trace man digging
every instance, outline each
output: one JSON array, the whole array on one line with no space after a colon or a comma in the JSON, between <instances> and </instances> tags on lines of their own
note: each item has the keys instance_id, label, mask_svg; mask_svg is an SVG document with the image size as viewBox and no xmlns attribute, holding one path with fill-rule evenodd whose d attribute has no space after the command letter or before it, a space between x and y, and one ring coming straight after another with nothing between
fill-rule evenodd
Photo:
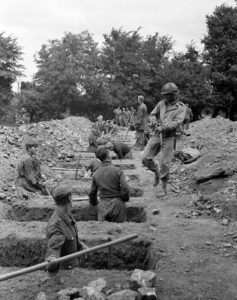
<instances>
[{"instance_id":1,"label":"man digging","mask_svg":"<svg viewBox=\"0 0 237 300\"><path fill-rule=\"evenodd\" d=\"M52 194L55 201L56 206L55 210L48 223L46 231L47 244L47 248L45 258L49 263L47 270L51 275L56 274L59 269L71 269L79 266L79 262L78 258L72 259L59 264L53 261L58 258L77 252L85 248L85 245L79 241L78 235L78 231L77 227L76 222L71 213L72 205L72 190L69 186L65 185L59 185L54 189Z\"/></svg>"},{"instance_id":2,"label":"man digging","mask_svg":"<svg viewBox=\"0 0 237 300\"><path fill-rule=\"evenodd\" d=\"M37 192L43 195L48 195L48 193L43 183L43 181L40 168L40 164L36 157L37 151L38 143L35 139L31 138L28 138L25 143L25 147L26 153L20 161L17 167L17 171L18 175L16 182L17 186L21 189L22 194L25 195L29 192L35 193Z\"/></svg>"},{"instance_id":3,"label":"man digging","mask_svg":"<svg viewBox=\"0 0 237 300\"><path fill-rule=\"evenodd\" d=\"M160 101L153 110L150 115L157 123L154 134L149 140L144 151L142 161L145 166L155 174L154 186L158 186L160 178L161 180L162 186L161 190L158 190L157 197L161 196L165 196L167 191L167 185L169 178L169 167L173 157L174 151L175 136L177 128L183 123L186 111L186 107L182 102L178 101L178 88L174 83L170 82L164 85L161 93L165 100ZM154 162L154 159L161 150L160 171L159 172L157 163Z\"/></svg>"},{"instance_id":4,"label":"man digging","mask_svg":"<svg viewBox=\"0 0 237 300\"><path fill-rule=\"evenodd\" d=\"M97 158L102 162L101 166L94 173L90 192L89 197L90 204L94 206L98 205L98 221L105 221L121 223L127 221L127 211L125 202L129 201L130 191L129 186L124 175L122 170L111 163L108 150L104 147L101 147L96 153ZM100 200L98 203L97 194L99 190L100 196Z\"/></svg>"}]
</instances>

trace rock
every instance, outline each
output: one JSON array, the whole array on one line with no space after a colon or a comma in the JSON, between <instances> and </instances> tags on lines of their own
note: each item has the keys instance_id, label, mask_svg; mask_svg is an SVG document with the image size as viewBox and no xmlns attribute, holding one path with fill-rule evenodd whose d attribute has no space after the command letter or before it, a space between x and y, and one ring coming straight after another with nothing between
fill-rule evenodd
<instances>
[{"instance_id":1,"label":"rock","mask_svg":"<svg viewBox=\"0 0 237 300\"><path fill-rule=\"evenodd\" d=\"M37 295L36 300L47 300L46 295L44 292L41 292Z\"/></svg>"},{"instance_id":2,"label":"rock","mask_svg":"<svg viewBox=\"0 0 237 300\"><path fill-rule=\"evenodd\" d=\"M75 297L79 297L80 295L79 293L79 289L75 288L68 288L66 289L60 290L57 294L59 297L64 296Z\"/></svg>"},{"instance_id":3,"label":"rock","mask_svg":"<svg viewBox=\"0 0 237 300\"><path fill-rule=\"evenodd\" d=\"M87 300L105 300L106 298L104 294L98 291L92 287L87 286L80 289L80 296L81 296Z\"/></svg>"},{"instance_id":4,"label":"rock","mask_svg":"<svg viewBox=\"0 0 237 300\"><path fill-rule=\"evenodd\" d=\"M70 158L74 158L75 156L75 154L73 153L67 153L67 157Z\"/></svg>"},{"instance_id":5,"label":"rock","mask_svg":"<svg viewBox=\"0 0 237 300\"><path fill-rule=\"evenodd\" d=\"M61 295L63 296L59 296L58 299L59 300L70 300L71 298L72 297L65 295Z\"/></svg>"},{"instance_id":6,"label":"rock","mask_svg":"<svg viewBox=\"0 0 237 300\"><path fill-rule=\"evenodd\" d=\"M141 287L152 287L155 285L156 281L156 274L153 272L149 271L145 271L137 269L136 268L130 278L130 288L135 289L137 289Z\"/></svg>"},{"instance_id":7,"label":"rock","mask_svg":"<svg viewBox=\"0 0 237 300\"><path fill-rule=\"evenodd\" d=\"M229 224L229 220L227 219L223 219L221 223L222 225L227 226Z\"/></svg>"},{"instance_id":8,"label":"rock","mask_svg":"<svg viewBox=\"0 0 237 300\"><path fill-rule=\"evenodd\" d=\"M91 281L88 285L88 287L92 287L93 288L99 292L103 292L104 290L107 285L107 283L105 279L103 278L98 278L97 280Z\"/></svg>"},{"instance_id":9,"label":"rock","mask_svg":"<svg viewBox=\"0 0 237 300\"><path fill-rule=\"evenodd\" d=\"M151 288L141 287L143 288L139 288L138 291L140 295L141 295L140 300L156 300L157 298L157 297L156 293L155 288Z\"/></svg>"},{"instance_id":10,"label":"rock","mask_svg":"<svg viewBox=\"0 0 237 300\"><path fill-rule=\"evenodd\" d=\"M158 215L160 212L160 210L156 209L155 208L152 212L153 215Z\"/></svg>"},{"instance_id":11,"label":"rock","mask_svg":"<svg viewBox=\"0 0 237 300\"><path fill-rule=\"evenodd\" d=\"M128 290L130 289L127 289L120 291L113 294L107 297L107 300L139 300L139 298L140 298L138 293L134 291Z\"/></svg>"},{"instance_id":12,"label":"rock","mask_svg":"<svg viewBox=\"0 0 237 300\"><path fill-rule=\"evenodd\" d=\"M230 243L227 243L223 244L224 248L233 248L233 245Z\"/></svg>"},{"instance_id":13,"label":"rock","mask_svg":"<svg viewBox=\"0 0 237 300\"><path fill-rule=\"evenodd\" d=\"M194 175L196 183L198 184L209 180L213 178L229 176L230 175L232 175L233 171L234 170L227 166L223 163L216 163L218 164L214 164L206 168L196 171Z\"/></svg>"},{"instance_id":14,"label":"rock","mask_svg":"<svg viewBox=\"0 0 237 300\"><path fill-rule=\"evenodd\" d=\"M1 193L0 191L0 200L2 200L6 198L6 194L5 193Z\"/></svg>"}]
</instances>

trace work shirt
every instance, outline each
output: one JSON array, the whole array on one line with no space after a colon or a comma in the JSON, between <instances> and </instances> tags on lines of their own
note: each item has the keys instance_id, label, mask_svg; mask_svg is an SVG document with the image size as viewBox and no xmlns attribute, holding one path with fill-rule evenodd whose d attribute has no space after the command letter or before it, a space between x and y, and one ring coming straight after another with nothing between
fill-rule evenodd
<instances>
[{"instance_id":1,"label":"work shirt","mask_svg":"<svg viewBox=\"0 0 237 300\"><path fill-rule=\"evenodd\" d=\"M167 136L174 136L177 128L183 123L186 111L186 107L182 102L178 101L172 102L174 103L169 104L164 100L159 102L153 110L150 115L156 117L156 120L161 124L162 128L162 132Z\"/></svg>"},{"instance_id":2,"label":"work shirt","mask_svg":"<svg viewBox=\"0 0 237 300\"><path fill-rule=\"evenodd\" d=\"M59 213L55 210L48 223L46 231L47 245L47 249L45 257L45 260L52 257L58 258L80 251L81 247L79 243L78 236L78 232L75 220L72 215L62 214L64 213ZM65 262L60 263L60 268L65 269L69 269L80 266L79 265L78 257Z\"/></svg>"},{"instance_id":3,"label":"work shirt","mask_svg":"<svg viewBox=\"0 0 237 300\"><path fill-rule=\"evenodd\" d=\"M17 167L18 176L17 181L17 185L22 187L29 191L34 192L41 188L42 183L42 179L39 161L35 158L27 153L24 156L20 161Z\"/></svg>"},{"instance_id":4,"label":"work shirt","mask_svg":"<svg viewBox=\"0 0 237 300\"><path fill-rule=\"evenodd\" d=\"M114 147L113 150L117 155L119 159L125 158L123 157L132 150L130 148L127 144L119 142L114 142L112 143Z\"/></svg>"},{"instance_id":5,"label":"work shirt","mask_svg":"<svg viewBox=\"0 0 237 300\"><path fill-rule=\"evenodd\" d=\"M87 172L89 170L90 170L92 174L101 166L101 161L98 159L96 158L90 161L90 162L86 167Z\"/></svg>"},{"instance_id":6,"label":"work shirt","mask_svg":"<svg viewBox=\"0 0 237 300\"><path fill-rule=\"evenodd\" d=\"M137 130L144 131L147 127L147 108L146 104L142 103L141 103L138 108L137 110L136 121L135 126L136 124Z\"/></svg>"},{"instance_id":7,"label":"work shirt","mask_svg":"<svg viewBox=\"0 0 237 300\"><path fill-rule=\"evenodd\" d=\"M129 200L130 191L129 186L122 170L114 165L110 161L102 162L101 167L94 173L90 192L89 194L90 204L94 205L98 204L97 196L97 192L100 191L100 200L110 200L115 198L119 198L125 202Z\"/></svg>"}]
</instances>

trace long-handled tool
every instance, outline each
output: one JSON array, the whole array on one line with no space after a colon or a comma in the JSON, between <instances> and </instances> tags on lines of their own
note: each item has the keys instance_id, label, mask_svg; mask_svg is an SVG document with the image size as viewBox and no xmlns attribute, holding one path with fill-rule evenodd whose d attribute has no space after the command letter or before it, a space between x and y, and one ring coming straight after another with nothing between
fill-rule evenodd
<instances>
[{"instance_id":1,"label":"long-handled tool","mask_svg":"<svg viewBox=\"0 0 237 300\"><path fill-rule=\"evenodd\" d=\"M82 157L83 156L79 155L76 168L75 179L77 179L78 172L80 161Z\"/></svg>"},{"instance_id":2,"label":"long-handled tool","mask_svg":"<svg viewBox=\"0 0 237 300\"><path fill-rule=\"evenodd\" d=\"M121 243L137 238L139 236L136 234L132 234L116 240L112 241L99 245L80 251L59 258L54 260L55 263L61 263L81 256L97 251L101 249L107 248L115 245ZM4 281L8 279L13 278L29 273L39 270L44 269L49 265L49 262L45 262L26 268L20 270L5 274L0 276L0 281Z\"/></svg>"}]
</instances>

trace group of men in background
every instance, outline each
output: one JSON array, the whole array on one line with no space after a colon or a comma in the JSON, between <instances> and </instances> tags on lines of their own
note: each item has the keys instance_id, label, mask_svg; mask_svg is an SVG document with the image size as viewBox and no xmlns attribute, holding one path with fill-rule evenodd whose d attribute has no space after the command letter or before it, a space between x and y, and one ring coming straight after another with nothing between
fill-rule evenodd
<instances>
[{"instance_id":1,"label":"group of men in background","mask_svg":"<svg viewBox=\"0 0 237 300\"><path fill-rule=\"evenodd\" d=\"M119 105L113 112L114 112L114 117L115 115L114 121L115 119L115 124L122 127L133 126L134 124L134 118L136 114L136 111L134 107L129 107L131 108L125 107L121 108Z\"/></svg>"}]
</instances>

